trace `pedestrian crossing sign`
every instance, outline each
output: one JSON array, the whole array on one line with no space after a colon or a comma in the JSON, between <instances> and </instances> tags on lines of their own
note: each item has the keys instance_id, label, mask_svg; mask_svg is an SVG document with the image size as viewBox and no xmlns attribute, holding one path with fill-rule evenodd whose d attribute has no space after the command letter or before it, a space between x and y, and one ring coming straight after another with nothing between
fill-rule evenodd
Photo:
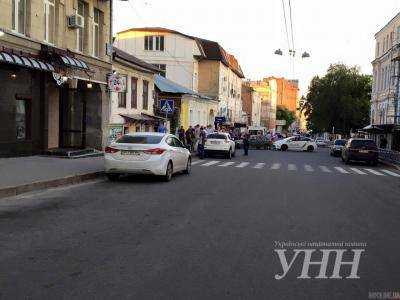
<instances>
[{"instance_id":1,"label":"pedestrian crossing sign","mask_svg":"<svg viewBox=\"0 0 400 300\"><path fill-rule=\"evenodd\" d=\"M174 102L173 100L163 99L161 100L160 101L161 112L162 110L165 113L173 113L174 109Z\"/></svg>"}]
</instances>

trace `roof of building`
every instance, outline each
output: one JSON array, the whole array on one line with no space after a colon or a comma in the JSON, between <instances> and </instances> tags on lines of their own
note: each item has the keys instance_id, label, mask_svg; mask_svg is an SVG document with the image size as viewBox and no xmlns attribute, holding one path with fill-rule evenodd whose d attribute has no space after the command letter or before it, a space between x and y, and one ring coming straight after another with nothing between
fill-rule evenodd
<instances>
[{"instance_id":1,"label":"roof of building","mask_svg":"<svg viewBox=\"0 0 400 300\"><path fill-rule=\"evenodd\" d=\"M400 12L398 13L388 22L377 32L376 32L374 36L376 37L377 35L389 25L398 17L400 17Z\"/></svg>"},{"instance_id":2,"label":"roof of building","mask_svg":"<svg viewBox=\"0 0 400 300\"><path fill-rule=\"evenodd\" d=\"M241 78L245 78L245 77L239 63L236 58L232 55L227 53L223 47L217 42L200 38L182 33L182 32L161 27L142 27L138 28L131 28L117 33L119 34L131 31L150 32L163 32L168 33L177 34L196 41L197 44L201 53L201 58L209 60L216 60L221 61L225 65L230 68L233 72Z\"/></svg>"},{"instance_id":3,"label":"roof of building","mask_svg":"<svg viewBox=\"0 0 400 300\"><path fill-rule=\"evenodd\" d=\"M160 70L153 65L150 64L138 58L119 49L115 47L113 47L113 59L118 58L123 60L138 67L142 70L154 73L158 73L162 70Z\"/></svg>"}]
</instances>

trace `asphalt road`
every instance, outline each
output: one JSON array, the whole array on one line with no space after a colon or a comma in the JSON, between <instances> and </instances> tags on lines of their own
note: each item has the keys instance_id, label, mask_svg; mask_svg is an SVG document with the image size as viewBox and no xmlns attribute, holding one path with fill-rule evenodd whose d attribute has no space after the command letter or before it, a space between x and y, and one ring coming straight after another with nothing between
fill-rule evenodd
<instances>
[{"instance_id":1,"label":"asphalt road","mask_svg":"<svg viewBox=\"0 0 400 300\"><path fill-rule=\"evenodd\" d=\"M114 183L103 180L0 200L0 299L267 299L368 299L370 292L400 291L400 178L381 170L395 171L382 166L370 167L358 164L346 166L323 150L313 153L251 151L249 158L238 154L229 165L224 158L210 158L194 165L192 175L176 175L171 183L162 183L150 177L130 178ZM295 248L302 249L311 247L279 247L276 242L357 242L359 246L343 246L347 250L355 248L363 250L357 272L359 279L315 279L319 269L317 265L310 268L310 279L299 279L303 261L300 255L282 280L275 279L275 275L284 273L275 249L286 249L288 264ZM328 260L327 277L332 273L334 258ZM345 278L350 272L350 266L344 266L341 273ZM318 252L312 255L313 262L322 259Z\"/></svg>"}]
</instances>

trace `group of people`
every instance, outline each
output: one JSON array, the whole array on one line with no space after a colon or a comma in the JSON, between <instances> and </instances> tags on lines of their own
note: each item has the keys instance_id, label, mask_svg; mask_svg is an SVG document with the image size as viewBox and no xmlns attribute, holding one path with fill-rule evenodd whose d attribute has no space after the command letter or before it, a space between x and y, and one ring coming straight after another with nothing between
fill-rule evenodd
<instances>
[{"instance_id":1,"label":"group of people","mask_svg":"<svg viewBox=\"0 0 400 300\"><path fill-rule=\"evenodd\" d=\"M197 150L199 157L202 158L204 157L204 147L207 135L211 134L215 131L211 125L205 126L200 126L198 123L195 127L191 126L186 130L181 126L177 131L177 135L180 141L187 146L189 150L193 152L193 151Z\"/></svg>"}]
</instances>

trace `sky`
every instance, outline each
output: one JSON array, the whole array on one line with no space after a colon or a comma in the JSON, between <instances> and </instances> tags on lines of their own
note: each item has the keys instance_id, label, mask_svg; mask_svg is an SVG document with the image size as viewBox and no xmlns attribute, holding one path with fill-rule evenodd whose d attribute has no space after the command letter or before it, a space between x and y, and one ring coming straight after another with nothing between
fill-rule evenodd
<instances>
[{"instance_id":1,"label":"sky","mask_svg":"<svg viewBox=\"0 0 400 300\"><path fill-rule=\"evenodd\" d=\"M271 76L299 79L301 93L305 94L311 79L316 75L323 76L330 64L338 62L353 66L358 65L362 73L372 74L372 63L375 48L374 34L378 31L400 11L400 0L291 0L293 28L294 48L297 54L294 60L288 55L288 45L284 22L282 0L204 0L200 1L186 0L132 0L126 1L114 0L114 33L133 27L164 27L202 38L218 41L222 47L238 59L246 77L253 80ZM290 21L288 9L288 0L284 0L289 31L290 31ZM301 55L305 50L312 56L307 59L301 59ZM284 55L280 56L273 54L277 48L282 49ZM291 36L289 32L289 39L291 44Z\"/></svg>"}]
</instances>

